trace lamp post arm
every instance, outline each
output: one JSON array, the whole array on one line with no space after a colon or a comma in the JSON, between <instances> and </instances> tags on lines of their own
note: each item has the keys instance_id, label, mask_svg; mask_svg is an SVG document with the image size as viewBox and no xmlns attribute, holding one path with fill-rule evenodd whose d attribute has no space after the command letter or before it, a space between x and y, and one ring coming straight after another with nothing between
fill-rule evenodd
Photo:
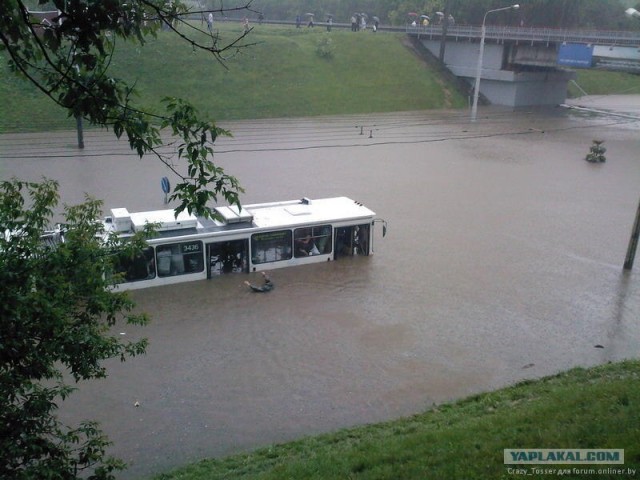
<instances>
[{"instance_id":1,"label":"lamp post arm","mask_svg":"<svg viewBox=\"0 0 640 480\"><path fill-rule=\"evenodd\" d=\"M518 9L519 7L519 5L511 5L511 6L494 9L487 11L484 16L483 23L484 24L486 20L487 15L490 13L514 9Z\"/></svg>"},{"instance_id":2,"label":"lamp post arm","mask_svg":"<svg viewBox=\"0 0 640 480\"><path fill-rule=\"evenodd\" d=\"M640 18L640 12L637 10L633 8L628 8L625 12L628 17L633 17Z\"/></svg>"}]
</instances>

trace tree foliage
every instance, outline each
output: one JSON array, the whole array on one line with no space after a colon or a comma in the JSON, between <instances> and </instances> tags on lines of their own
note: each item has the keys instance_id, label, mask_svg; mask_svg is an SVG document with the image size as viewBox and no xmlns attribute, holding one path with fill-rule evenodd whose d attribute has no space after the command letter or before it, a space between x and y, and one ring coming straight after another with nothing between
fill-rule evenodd
<instances>
[{"instance_id":1,"label":"tree foliage","mask_svg":"<svg viewBox=\"0 0 640 480\"><path fill-rule=\"evenodd\" d=\"M205 32L198 27L196 22L187 22L188 9L181 1L149 0L39 0L34 8L53 9L47 16L35 14L23 0L3 0L3 8L0 14L0 50L5 52L12 70L31 81L42 92L67 111L69 115L86 119L90 124L111 128L117 137L126 136L132 149L140 156L154 154L180 177L170 198L179 202L175 213L185 210L207 216L213 213L207 202L221 197L230 204L239 204L239 194L242 190L237 179L227 175L213 163L213 144L217 137L230 133L217 127L213 121L201 118L193 106L174 98L166 99L166 112L153 112L142 110L135 105L135 87L110 75L109 68L113 52L121 41L143 44L148 36L155 36L160 29L168 30L195 48L207 51L223 65L223 55L226 51L248 47L247 32L225 44L215 32ZM179 159L187 163L186 174L175 168L173 158L162 153L167 142L174 146ZM218 13L244 11L249 8L249 3L228 9L221 7L215 9ZM209 37L206 45L193 40L203 33ZM175 138L166 142L161 131L166 128Z\"/></svg>"},{"instance_id":2,"label":"tree foliage","mask_svg":"<svg viewBox=\"0 0 640 480\"><path fill-rule=\"evenodd\" d=\"M67 383L71 379L78 381L104 377L106 373L103 361L114 357L122 359L145 352L146 340L125 342L110 333L117 321L135 325L145 325L147 316L133 312L133 303L126 294L109 288L117 278L114 274L114 251L125 251L132 255L145 243L140 235L124 247L117 238L103 239L102 223L95 221L101 214L101 202L89 198L81 205L65 207L65 229L43 236L58 204L57 184L52 181L29 183L13 180L0 183L0 385L0 479L71 479L81 476L97 479L109 479L124 464L104 455L109 442L93 421L70 427L61 424L55 415L58 402L65 399L73 390Z\"/></svg>"}]
</instances>

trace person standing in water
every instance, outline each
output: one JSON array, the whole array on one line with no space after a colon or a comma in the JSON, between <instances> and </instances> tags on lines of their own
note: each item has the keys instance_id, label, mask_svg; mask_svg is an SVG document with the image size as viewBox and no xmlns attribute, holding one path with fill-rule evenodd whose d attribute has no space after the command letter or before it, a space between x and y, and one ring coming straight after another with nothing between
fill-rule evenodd
<instances>
[{"instance_id":1,"label":"person standing in water","mask_svg":"<svg viewBox=\"0 0 640 480\"><path fill-rule=\"evenodd\" d=\"M253 292L257 292L264 293L271 291L274 287L274 285L270 278L266 272L261 272L263 276L264 280L264 284L261 286L252 285L248 280L243 283L248 286Z\"/></svg>"}]
</instances>

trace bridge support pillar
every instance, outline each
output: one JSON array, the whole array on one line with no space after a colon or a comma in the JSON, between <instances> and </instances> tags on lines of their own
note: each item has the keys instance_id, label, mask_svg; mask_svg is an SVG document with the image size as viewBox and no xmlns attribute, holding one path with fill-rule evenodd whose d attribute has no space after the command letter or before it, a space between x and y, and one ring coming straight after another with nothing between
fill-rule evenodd
<instances>
[{"instance_id":1,"label":"bridge support pillar","mask_svg":"<svg viewBox=\"0 0 640 480\"><path fill-rule=\"evenodd\" d=\"M556 68L555 64L528 66L510 64L511 54L510 46L502 44L485 44L480 92L491 104L513 107L540 106L550 106L565 103L569 81L575 78L575 72ZM470 94L472 93L479 50L478 43L447 41L444 63L451 72L469 83ZM438 40L425 40L422 44L435 55L439 52L440 44ZM538 55L537 62L542 57L555 61L555 56L547 52L543 55Z\"/></svg>"}]
</instances>

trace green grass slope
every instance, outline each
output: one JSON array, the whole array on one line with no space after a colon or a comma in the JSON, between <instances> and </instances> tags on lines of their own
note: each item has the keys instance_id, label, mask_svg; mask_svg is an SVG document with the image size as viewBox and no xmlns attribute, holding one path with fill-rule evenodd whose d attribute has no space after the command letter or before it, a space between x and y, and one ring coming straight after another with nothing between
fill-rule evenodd
<instances>
[{"instance_id":1,"label":"green grass slope","mask_svg":"<svg viewBox=\"0 0 640 480\"><path fill-rule=\"evenodd\" d=\"M257 118L272 118L451 108L464 108L468 101L420 59L405 43L407 39L404 34L366 31L356 33L335 29L330 33L321 27L297 29L291 26L256 25L244 43L252 44L245 49L225 51L223 64L167 32L162 32L142 47L119 42L112 64L111 74L135 84L139 95L136 99L139 105L156 110L162 109L160 100L167 96L181 97L193 102L205 116L218 121ZM42 131L75 128L75 121L33 86L10 72L7 66L7 53L2 52L0 60L0 132ZM637 76L618 72L596 72L579 70L577 83L590 94L639 93ZM238 22L218 22L215 27L223 44L233 41L243 30ZM575 86L570 85L570 94L575 97L581 94ZM202 34L198 40L206 44L212 40Z\"/></svg>"},{"instance_id":2,"label":"green grass slope","mask_svg":"<svg viewBox=\"0 0 640 480\"><path fill-rule=\"evenodd\" d=\"M410 50L403 45L405 35L369 31L356 33L335 29L330 33L321 27L297 29L291 26L257 25L244 42L253 44L238 51L227 51L223 65L204 52L196 50L173 35L163 32L142 47L119 43L112 64L112 75L134 83L140 95L136 100L143 106L160 109L160 99L166 96L182 97L193 102L202 113L215 120L286 117L464 107L467 101L449 87ZM5 107L0 117L0 132L31 130L45 130L74 127L73 120L65 120L66 114L27 83L10 75L3 56L0 85L0 101ZM241 32L242 26L235 22L216 23L222 43L233 41ZM198 39L205 43L212 40L203 35Z\"/></svg>"},{"instance_id":3,"label":"green grass slope","mask_svg":"<svg viewBox=\"0 0 640 480\"><path fill-rule=\"evenodd\" d=\"M589 70L579 69L575 71L577 74L576 83L579 85L580 89L576 87L574 83L570 83L568 91L570 97L579 97L583 95L583 91L590 95L607 95L640 94L640 76L635 74L620 72L597 70Z\"/></svg>"},{"instance_id":4,"label":"green grass slope","mask_svg":"<svg viewBox=\"0 0 640 480\"><path fill-rule=\"evenodd\" d=\"M218 460L207 460L170 473L157 476L155 480L209 480L354 479L364 480L483 479L516 478L507 468L524 468L531 478L549 478L549 475L537 475L533 467L554 469L569 468L572 473L563 475L568 478L595 478L602 479L637 478L640 465L640 361L629 361L586 369L578 368L562 374L536 381L527 381L512 387L471 397L451 404L443 405L419 415L395 421L346 430L262 449L246 455L240 455ZM625 465L562 465L504 466L503 450L508 448L624 449ZM606 467L636 469L635 475L603 474L585 475L574 473L573 468L598 470Z\"/></svg>"}]
</instances>

